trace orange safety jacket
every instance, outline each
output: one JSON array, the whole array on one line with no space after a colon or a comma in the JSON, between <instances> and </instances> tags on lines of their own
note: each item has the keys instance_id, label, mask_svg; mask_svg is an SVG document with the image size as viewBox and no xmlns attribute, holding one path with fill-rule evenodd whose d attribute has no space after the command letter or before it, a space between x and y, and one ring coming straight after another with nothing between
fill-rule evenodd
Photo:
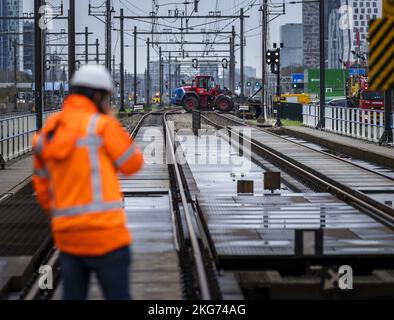
<instances>
[{"instance_id":1,"label":"orange safety jacket","mask_svg":"<svg viewBox=\"0 0 394 320\"><path fill-rule=\"evenodd\" d=\"M33 140L34 173L33 182L37 199L40 205L52 217L52 230L55 243L59 250L73 255L94 256L101 256L131 243L131 236L126 227L126 216L124 211L123 196L121 192L117 171L127 175L137 172L143 166L143 157L139 148L129 137L127 133L115 118L100 113L92 101L81 95L70 95L65 102L62 111L48 119L45 126L35 136Z\"/></svg>"}]
</instances>

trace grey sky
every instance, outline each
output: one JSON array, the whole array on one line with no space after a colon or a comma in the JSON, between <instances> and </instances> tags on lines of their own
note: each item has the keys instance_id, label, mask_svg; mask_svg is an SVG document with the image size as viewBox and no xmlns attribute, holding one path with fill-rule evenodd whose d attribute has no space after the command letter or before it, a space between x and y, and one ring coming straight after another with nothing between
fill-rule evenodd
<instances>
[{"instance_id":1,"label":"grey sky","mask_svg":"<svg viewBox=\"0 0 394 320\"><path fill-rule=\"evenodd\" d=\"M199 15L206 14L210 11L220 10L224 14L236 14L242 5L250 18L246 19L245 28L247 31L247 45L245 49L245 65L249 65L257 68L258 75L261 75L261 36L259 25L261 21L261 14L258 10L260 6L261 0L200 0L200 6ZM86 25L94 34L91 38L90 42L94 42L95 38L99 38L102 46L101 51L104 51L104 24L92 16L88 16L88 0L76 0L77 12L76 31L83 31ZM302 5L286 5L286 15L278 17L271 22L270 27L270 42L279 41L279 26L286 23L302 22ZM125 10L125 15L147 15L152 9L152 4L150 0L112 0L116 11L115 15L119 15L119 9L123 7ZM160 6L159 13L164 15L168 14L168 10L174 10L176 6L180 10L184 10L183 0L156 0ZM133 71L133 50L132 46L133 40L131 33L125 37L126 44L131 46L125 49L126 60L125 63L126 70ZM146 47L144 41L139 41L138 55L139 59L138 72L143 73L145 68L146 54ZM150 24L130 20L126 20L125 25L125 29L130 30L136 25L138 29L142 29L149 30ZM113 41L112 45L118 64L119 58L119 41L117 32L113 32ZM24 0L24 12L32 12L33 8L33 1L29 0ZM54 29L58 30L62 28L67 28L66 21L54 21ZM100 5L105 0L91 0L92 5ZM164 24L168 24L168 27L175 26L179 26L179 23L170 23L173 21L165 21ZM217 23L219 29L225 26L229 21ZM279 0L269 1L270 5L274 5L283 2ZM203 37L194 38L190 35L186 40L201 40ZM172 50L176 48L173 44L163 50ZM65 11L67 12L68 6L68 0L64 0ZM51 3L55 5L60 4L60 0L52 0ZM234 21L237 32L239 29L239 21ZM152 55L152 60L157 58L157 54L153 50ZM82 43L85 38L78 36L77 41ZM171 36L163 36L161 40L169 40ZM115 20L115 28L118 28L118 21ZM63 47L63 53L67 52L67 47ZM207 21L198 21L199 24ZM215 26L214 23L208 26ZM188 10L192 10L190 5ZM230 30L231 26L225 30ZM67 43L64 39L62 43ZM254 3L253 7L249 6ZM215 48L219 49L219 45ZM140 37L146 38L147 36Z\"/></svg>"}]
</instances>

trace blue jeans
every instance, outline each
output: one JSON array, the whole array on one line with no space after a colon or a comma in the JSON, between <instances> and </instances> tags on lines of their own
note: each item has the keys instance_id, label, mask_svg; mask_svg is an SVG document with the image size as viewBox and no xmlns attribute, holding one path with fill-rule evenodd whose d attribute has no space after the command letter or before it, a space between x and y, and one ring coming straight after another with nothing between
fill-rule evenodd
<instances>
[{"instance_id":1,"label":"blue jeans","mask_svg":"<svg viewBox=\"0 0 394 320\"><path fill-rule=\"evenodd\" d=\"M61 271L63 279L63 300L86 300L88 291L90 275L92 272L95 273L103 293L106 300L130 300L131 298L129 291L129 267L131 263L130 248L127 246L102 256L75 256L60 252L60 259Z\"/></svg>"}]
</instances>

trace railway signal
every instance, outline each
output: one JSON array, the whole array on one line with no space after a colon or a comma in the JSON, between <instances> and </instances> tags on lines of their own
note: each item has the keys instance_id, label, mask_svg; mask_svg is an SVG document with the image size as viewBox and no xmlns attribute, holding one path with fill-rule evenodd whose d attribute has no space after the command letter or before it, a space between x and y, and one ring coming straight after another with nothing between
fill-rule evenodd
<instances>
[{"instance_id":1,"label":"railway signal","mask_svg":"<svg viewBox=\"0 0 394 320\"><path fill-rule=\"evenodd\" d=\"M279 65L280 63L280 49L276 49L274 52L274 59L273 57L274 61L273 59L275 65Z\"/></svg>"},{"instance_id":2,"label":"railway signal","mask_svg":"<svg viewBox=\"0 0 394 320\"><path fill-rule=\"evenodd\" d=\"M277 75L277 88L276 93L277 99L276 103L277 121L275 125L276 126L280 127L282 125L280 119L280 111L281 103L280 99L281 93L280 72L281 64L281 54L280 52L283 47L283 43L281 43L279 48L278 48L276 43L274 43L273 48L274 46L274 50L268 50L266 53L266 61L269 66L270 66L271 70L271 72Z\"/></svg>"},{"instance_id":3,"label":"railway signal","mask_svg":"<svg viewBox=\"0 0 394 320\"><path fill-rule=\"evenodd\" d=\"M273 57L271 49L270 51L269 49L266 53L266 63L269 65L271 65L273 60L272 61Z\"/></svg>"},{"instance_id":4,"label":"railway signal","mask_svg":"<svg viewBox=\"0 0 394 320\"><path fill-rule=\"evenodd\" d=\"M271 69L271 72L275 74L277 73L280 67L281 57L280 52L280 48L278 48L274 50L268 50L266 53L266 61L267 65L269 65Z\"/></svg>"}]
</instances>

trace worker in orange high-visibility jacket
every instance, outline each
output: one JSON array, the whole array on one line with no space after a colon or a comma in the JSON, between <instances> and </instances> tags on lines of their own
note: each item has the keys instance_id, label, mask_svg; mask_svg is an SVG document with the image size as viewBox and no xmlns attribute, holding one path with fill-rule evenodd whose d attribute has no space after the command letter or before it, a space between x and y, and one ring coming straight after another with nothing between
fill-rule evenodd
<instances>
[{"instance_id":1,"label":"worker in orange high-visibility jacket","mask_svg":"<svg viewBox=\"0 0 394 320\"><path fill-rule=\"evenodd\" d=\"M131 236L126 227L126 218L121 190L117 172L127 175L135 173L142 167L143 157L139 147L134 143L125 130L111 113L109 97L113 89L113 82L109 73L104 67L96 65L88 65L80 68L71 81L71 95L66 98L62 111L48 119L44 127L35 135L33 143L34 165L33 182L37 199L44 211L50 215L55 246L59 249L65 299L86 299L90 273L95 272L106 299L130 299L128 271L130 263L130 252Z\"/></svg>"}]
</instances>

